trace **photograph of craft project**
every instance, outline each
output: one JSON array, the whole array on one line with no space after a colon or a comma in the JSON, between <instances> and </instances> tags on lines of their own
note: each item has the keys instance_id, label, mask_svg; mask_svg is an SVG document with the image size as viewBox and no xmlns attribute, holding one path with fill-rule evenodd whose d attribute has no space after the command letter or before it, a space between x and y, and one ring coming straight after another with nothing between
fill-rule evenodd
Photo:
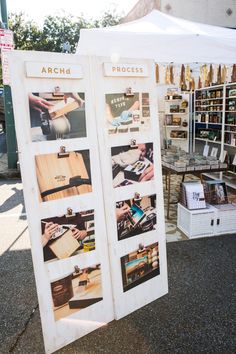
<instances>
[{"instance_id":1,"label":"photograph of craft project","mask_svg":"<svg viewBox=\"0 0 236 354\"><path fill-rule=\"evenodd\" d=\"M215 180L211 181L206 181L205 186L206 201L210 204L215 205L227 204L228 202L228 198L227 187L225 183L221 180Z\"/></svg>"},{"instance_id":2,"label":"photograph of craft project","mask_svg":"<svg viewBox=\"0 0 236 354\"><path fill-rule=\"evenodd\" d=\"M41 220L42 242L44 257L44 262L49 262L70 257L70 256L95 250L95 237L94 210L90 210L74 213L72 209L68 208L66 213L62 216L57 216Z\"/></svg>"},{"instance_id":3,"label":"photograph of craft project","mask_svg":"<svg viewBox=\"0 0 236 354\"><path fill-rule=\"evenodd\" d=\"M149 93L139 93L137 92L133 93L128 89L126 93L122 93L106 94L105 98L106 102L106 107L107 125L109 134L129 133L136 132L141 132L146 131L150 129L150 112L149 97Z\"/></svg>"},{"instance_id":4,"label":"photograph of craft project","mask_svg":"<svg viewBox=\"0 0 236 354\"><path fill-rule=\"evenodd\" d=\"M123 286L123 290L124 292L160 274L159 259L159 254L158 243L155 243L145 247L140 245L138 250L132 252L125 256L121 258L121 266Z\"/></svg>"},{"instance_id":5,"label":"photograph of craft project","mask_svg":"<svg viewBox=\"0 0 236 354\"><path fill-rule=\"evenodd\" d=\"M51 281L51 291L53 304L53 308L55 321L59 320L63 318L71 315L81 310L102 300L103 298L102 294L101 273L101 265L97 264L86 268L80 269L78 265L74 265L74 270L66 274L63 274L61 277Z\"/></svg>"},{"instance_id":6,"label":"photograph of craft project","mask_svg":"<svg viewBox=\"0 0 236 354\"><path fill-rule=\"evenodd\" d=\"M135 183L148 181L154 178L153 151L153 143L136 144L136 140L132 140L130 145L115 147L111 147L112 164L113 184L113 188L125 186Z\"/></svg>"},{"instance_id":7,"label":"photograph of craft project","mask_svg":"<svg viewBox=\"0 0 236 354\"><path fill-rule=\"evenodd\" d=\"M62 145L58 153L44 154L35 156L36 172L39 190L39 198L42 202L88 193L92 191L92 185L90 167L90 163L89 150L73 151L67 152Z\"/></svg>"},{"instance_id":8,"label":"photograph of craft project","mask_svg":"<svg viewBox=\"0 0 236 354\"><path fill-rule=\"evenodd\" d=\"M133 199L122 201L116 202L116 208L117 230L118 240L121 240L153 230L156 228L157 219L156 210L156 194L153 195L141 197L140 194L136 193Z\"/></svg>"},{"instance_id":9,"label":"photograph of craft project","mask_svg":"<svg viewBox=\"0 0 236 354\"><path fill-rule=\"evenodd\" d=\"M30 93L28 97L29 101L31 132L32 142L41 141L86 137L86 128L85 105L85 93L60 92L60 88L56 87L55 92L39 93Z\"/></svg>"}]
</instances>

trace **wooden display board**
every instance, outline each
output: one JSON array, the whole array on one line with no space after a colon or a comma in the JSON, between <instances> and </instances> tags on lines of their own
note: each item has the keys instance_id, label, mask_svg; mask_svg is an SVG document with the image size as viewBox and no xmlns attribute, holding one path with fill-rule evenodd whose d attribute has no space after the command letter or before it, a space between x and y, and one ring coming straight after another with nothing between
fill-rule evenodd
<instances>
[{"instance_id":1,"label":"wooden display board","mask_svg":"<svg viewBox=\"0 0 236 354\"><path fill-rule=\"evenodd\" d=\"M161 163L160 138L158 122L157 104L154 61L150 60L122 59L117 63L111 63L108 58L94 58L93 65L93 76L97 78L95 87L96 97L97 119L105 204L109 246L114 302L115 317L118 319L158 298L168 292L166 256L166 248L163 195Z\"/></svg>"},{"instance_id":2,"label":"wooden display board","mask_svg":"<svg viewBox=\"0 0 236 354\"><path fill-rule=\"evenodd\" d=\"M120 60L119 64L110 63L108 58L93 58L51 53L14 51L10 56L12 92L19 155L32 249L32 255L46 352L51 353L114 319L118 319L167 293L167 274L160 145L154 75L155 66L151 60Z\"/></svg>"},{"instance_id":3,"label":"wooden display board","mask_svg":"<svg viewBox=\"0 0 236 354\"><path fill-rule=\"evenodd\" d=\"M95 118L92 93L90 82L90 71L87 58L79 58L74 55L55 54L38 52L14 51L11 56L12 94L20 163L31 242L33 260L45 346L45 352L51 353L114 319L104 211ZM68 113L63 112L63 120L70 125L70 132L60 136L49 134L47 123L51 121L46 118L47 109L36 104L39 99L48 100L48 108L53 108L52 102L62 101L71 93L80 93L79 98L83 96L82 105ZM88 234L90 229L87 223L94 224L95 247L88 253L80 240L78 243L78 251L65 258L65 252L74 251L75 244L68 244L66 228L72 228L72 232L76 234L77 227ZM50 225L59 225L56 235L53 228L55 240L50 240L43 248L45 225L50 229ZM61 231L62 241L67 242L68 249L56 250L55 242ZM35 101L29 107L29 98L33 92ZM69 187L60 191L53 190L71 184ZM75 68L80 68L79 75L73 75ZM30 63L30 75L28 76L26 63ZM71 75L64 72L72 66ZM52 248L58 256L57 258L48 245L53 244ZM89 241L91 236L87 236L84 240ZM47 77L43 76L47 69ZM41 112L36 110L41 107Z\"/></svg>"}]
</instances>

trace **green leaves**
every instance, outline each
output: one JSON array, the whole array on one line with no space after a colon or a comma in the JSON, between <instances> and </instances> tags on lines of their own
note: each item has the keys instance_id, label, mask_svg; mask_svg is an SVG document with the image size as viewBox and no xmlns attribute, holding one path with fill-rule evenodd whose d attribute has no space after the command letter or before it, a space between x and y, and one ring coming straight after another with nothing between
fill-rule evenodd
<instances>
[{"instance_id":1,"label":"green leaves","mask_svg":"<svg viewBox=\"0 0 236 354\"><path fill-rule=\"evenodd\" d=\"M75 52L78 41L79 41L80 29L83 28L106 27L115 25L119 23L121 16L116 13L114 9L110 11L105 11L103 15L100 19L92 20L88 20L83 17L77 17L63 13L59 15L52 16L50 15L45 18L42 28L33 21L28 19L24 13L13 13L9 15L9 27L14 33L14 39L15 49L28 50L48 51L53 52L61 52L63 43L67 41L71 44L71 53Z\"/></svg>"}]
</instances>

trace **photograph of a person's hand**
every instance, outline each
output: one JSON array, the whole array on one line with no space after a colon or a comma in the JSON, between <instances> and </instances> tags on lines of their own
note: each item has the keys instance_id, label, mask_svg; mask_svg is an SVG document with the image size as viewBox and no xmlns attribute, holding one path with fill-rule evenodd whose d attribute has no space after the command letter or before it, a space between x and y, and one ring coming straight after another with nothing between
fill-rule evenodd
<instances>
[{"instance_id":1,"label":"photograph of a person's hand","mask_svg":"<svg viewBox=\"0 0 236 354\"><path fill-rule=\"evenodd\" d=\"M124 203L124 205L122 207L118 208L116 208L116 217L118 222L121 221L127 217L130 213L130 208L128 204Z\"/></svg>"},{"instance_id":2,"label":"photograph of a person's hand","mask_svg":"<svg viewBox=\"0 0 236 354\"><path fill-rule=\"evenodd\" d=\"M145 169L145 170L142 174L139 179L139 182L142 182L152 180L154 177L154 166L152 163L152 165Z\"/></svg>"},{"instance_id":3,"label":"photograph of a person's hand","mask_svg":"<svg viewBox=\"0 0 236 354\"><path fill-rule=\"evenodd\" d=\"M70 97L74 99L78 102L80 108L81 107L84 105L85 101L82 99L81 98L79 95L80 94L74 93L64 93L64 102L67 103L67 99Z\"/></svg>"},{"instance_id":4,"label":"photograph of a person's hand","mask_svg":"<svg viewBox=\"0 0 236 354\"><path fill-rule=\"evenodd\" d=\"M55 223L51 222L49 222L45 224L45 227L44 232L42 236L42 241L43 247L47 244L50 239L58 230L59 225Z\"/></svg>"},{"instance_id":5,"label":"photograph of a person's hand","mask_svg":"<svg viewBox=\"0 0 236 354\"><path fill-rule=\"evenodd\" d=\"M30 107L40 112L40 113L53 107L53 104L42 98L34 95L33 94L29 94L29 101Z\"/></svg>"},{"instance_id":6,"label":"photograph of a person's hand","mask_svg":"<svg viewBox=\"0 0 236 354\"><path fill-rule=\"evenodd\" d=\"M71 229L72 233L74 238L78 240L83 240L87 235L87 234L86 230L79 230L79 229L74 227L74 228Z\"/></svg>"}]
</instances>

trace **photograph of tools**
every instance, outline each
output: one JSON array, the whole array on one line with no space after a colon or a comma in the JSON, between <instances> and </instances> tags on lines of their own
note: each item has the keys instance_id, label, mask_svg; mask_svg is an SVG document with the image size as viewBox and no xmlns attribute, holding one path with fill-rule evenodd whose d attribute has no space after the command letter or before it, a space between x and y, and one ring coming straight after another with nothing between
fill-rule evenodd
<instances>
[{"instance_id":1,"label":"photograph of tools","mask_svg":"<svg viewBox=\"0 0 236 354\"><path fill-rule=\"evenodd\" d=\"M81 310L102 300L103 298L102 294L101 273L101 264L97 264L86 268L80 269L78 265L75 265L73 270L62 275L52 280L51 281L51 291L53 303L53 308L55 321L56 321L71 315Z\"/></svg>"},{"instance_id":2,"label":"photograph of tools","mask_svg":"<svg viewBox=\"0 0 236 354\"><path fill-rule=\"evenodd\" d=\"M118 240L121 240L153 230L156 228L157 219L156 210L156 194L142 197L137 193L133 199L122 201L116 202L116 208L117 230Z\"/></svg>"},{"instance_id":3,"label":"photograph of tools","mask_svg":"<svg viewBox=\"0 0 236 354\"><path fill-rule=\"evenodd\" d=\"M124 292L160 274L159 259L159 247L158 243L154 243L145 247L140 244L139 249L126 255L121 258L121 266L123 285L123 290Z\"/></svg>"},{"instance_id":4,"label":"photograph of tools","mask_svg":"<svg viewBox=\"0 0 236 354\"><path fill-rule=\"evenodd\" d=\"M90 167L90 161L89 150L71 151L67 152L62 145L58 153L44 154L35 156L36 172L39 190L39 200L42 202L88 193L92 191L92 185Z\"/></svg>"},{"instance_id":5,"label":"photograph of tools","mask_svg":"<svg viewBox=\"0 0 236 354\"><path fill-rule=\"evenodd\" d=\"M31 132L32 142L41 141L86 137L86 128L85 105L85 97L84 93L60 92L60 88L55 88L55 92L45 93L30 93L28 97L29 101Z\"/></svg>"},{"instance_id":6,"label":"photograph of tools","mask_svg":"<svg viewBox=\"0 0 236 354\"><path fill-rule=\"evenodd\" d=\"M110 134L117 134L147 131L150 127L150 114L149 97L149 93L137 93L139 92L132 93L132 91L128 93L122 93L106 94L105 98L106 100L106 112L108 132Z\"/></svg>"},{"instance_id":7,"label":"photograph of tools","mask_svg":"<svg viewBox=\"0 0 236 354\"><path fill-rule=\"evenodd\" d=\"M143 144L131 145L115 147L111 147L112 163L113 187L115 188L129 185L135 183L148 181L154 178L153 151L153 143L145 143Z\"/></svg>"},{"instance_id":8,"label":"photograph of tools","mask_svg":"<svg viewBox=\"0 0 236 354\"><path fill-rule=\"evenodd\" d=\"M44 262L54 261L72 256L78 254L95 250L95 233L94 210L88 210L75 213L69 207L66 214L62 216L57 216L41 220L42 242L44 258Z\"/></svg>"}]
</instances>

